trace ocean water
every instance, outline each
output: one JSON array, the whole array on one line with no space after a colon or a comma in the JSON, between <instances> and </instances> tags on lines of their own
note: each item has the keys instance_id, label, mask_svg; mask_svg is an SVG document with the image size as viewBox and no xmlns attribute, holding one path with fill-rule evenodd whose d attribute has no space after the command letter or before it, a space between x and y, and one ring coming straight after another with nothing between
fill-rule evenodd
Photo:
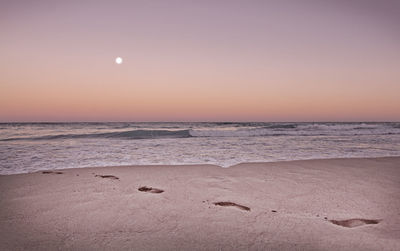
<instances>
[{"instance_id":1,"label":"ocean water","mask_svg":"<svg viewBox=\"0 0 400 251\"><path fill-rule=\"evenodd\" d=\"M4 123L0 124L0 174L9 174L33 172L40 170L85 167L129 165L170 164L214 164L225 167L244 162L256 162L326 158L365 157L400 156L400 123L236 123L227 123Z\"/></svg>"}]
</instances>

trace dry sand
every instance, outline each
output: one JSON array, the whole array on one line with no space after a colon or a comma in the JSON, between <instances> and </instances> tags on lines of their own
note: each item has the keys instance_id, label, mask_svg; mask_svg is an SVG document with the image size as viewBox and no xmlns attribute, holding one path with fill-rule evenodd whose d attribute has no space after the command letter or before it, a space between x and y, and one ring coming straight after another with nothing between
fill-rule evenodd
<instances>
[{"instance_id":1,"label":"dry sand","mask_svg":"<svg viewBox=\"0 0 400 251\"><path fill-rule=\"evenodd\" d=\"M268 163L241 164L230 168L221 168L213 165L105 167L59 170L52 172L0 176L0 250L220 250L400 250L400 157L386 158L314 160Z\"/></svg>"}]
</instances>

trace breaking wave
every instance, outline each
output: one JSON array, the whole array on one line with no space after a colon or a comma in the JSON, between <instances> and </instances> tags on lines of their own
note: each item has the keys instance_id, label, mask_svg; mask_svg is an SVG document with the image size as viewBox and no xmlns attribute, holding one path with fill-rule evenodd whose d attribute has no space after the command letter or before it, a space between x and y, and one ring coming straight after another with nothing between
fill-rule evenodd
<instances>
[{"instance_id":1,"label":"breaking wave","mask_svg":"<svg viewBox=\"0 0 400 251\"><path fill-rule=\"evenodd\" d=\"M109 124L100 125L94 124L82 124L62 125L58 127L55 125L50 125L61 129L61 131L53 131L41 132L41 130L36 130L32 131L44 133L41 135L20 135L16 134L1 138L0 141L37 140L89 139L124 139L128 140L135 139L187 138L196 137L257 137L280 136L346 136L369 135L389 135L400 134L400 130L399 123L263 123L259 122L245 123L221 122L222 123L178 124L152 124L148 125L134 124L121 125ZM88 126L92 126L91 131L83 133L80 129ZM108 127L118 131L99 131ZM129 126L131 130L120 131L124 126ZM136 128L139 126L153 126L149 128ZM65 129L66 126L71 126L70 130ZM74 132L75 129L75 133L64 133L69 131Z\"/></svg>"}]
</instances>

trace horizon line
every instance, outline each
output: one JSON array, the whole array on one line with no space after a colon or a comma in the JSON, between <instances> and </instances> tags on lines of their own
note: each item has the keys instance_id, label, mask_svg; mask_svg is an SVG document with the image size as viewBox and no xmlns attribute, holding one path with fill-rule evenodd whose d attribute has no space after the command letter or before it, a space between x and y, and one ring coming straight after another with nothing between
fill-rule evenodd
<instances>
[{"instance_id":1,"label":"horizon line","mask_svg":"<svg viewBox=\"0 0 400 251\"><path fill-rule=\"evenodd\" d=\"M31 124L35 123L40 124L45 124L68 123L400 123L400 120L386 121L361 121L363 120L357 121L324 121L319 121L10 121L8 122L0 121L0 124L12 124L10 123L17 124L17 123L24 124Z\"/></svg>"}]
</instances>

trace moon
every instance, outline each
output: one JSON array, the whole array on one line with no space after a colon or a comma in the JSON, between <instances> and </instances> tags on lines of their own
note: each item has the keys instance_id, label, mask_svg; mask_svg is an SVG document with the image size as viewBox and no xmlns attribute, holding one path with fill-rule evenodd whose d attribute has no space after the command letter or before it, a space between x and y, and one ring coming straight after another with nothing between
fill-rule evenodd
<instances>
[{"instance_id":1,"label":"moon","mask_svg":"<svg viewBox=\"0 0 400 251\"><path fill-rule=\"evenodd\" d=\"M123 61L121 57L117 57L115 60L116 63L118 64L122 64Z\"/></svg>"}]
</instances>

